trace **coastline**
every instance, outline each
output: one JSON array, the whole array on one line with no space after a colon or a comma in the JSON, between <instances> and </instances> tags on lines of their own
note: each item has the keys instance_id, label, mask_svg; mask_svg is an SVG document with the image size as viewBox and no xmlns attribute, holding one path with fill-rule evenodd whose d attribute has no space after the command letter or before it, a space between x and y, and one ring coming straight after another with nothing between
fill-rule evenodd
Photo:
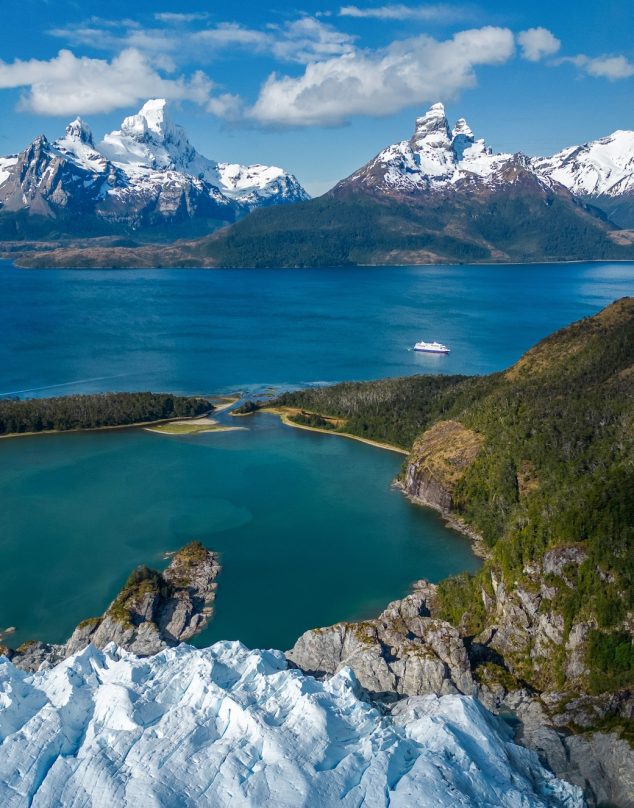
<instances>
[{"instance_id":1,"label":"coastline","mask_svg":"<svg viewBox=\"0 0 634 808\"><path fill-rule=\"evenodd\" d=\"M58 430L45 430L0 434L0 440L5 439L24 437L30 437L42 435L55 435L75 433L96 432L119 429L146 428L146 431L159 431L147 428L177 422L194 422L203 418L212 416L228 409L240 400L240 396L209 396L208 399L214 408L208 412L205 416L197 415L189 417L167 418L122 424L109 425ZM236 428L232 427L222 428L221 426L222 431L228 431ZM213 405L214 399L225 403ZM207 430L211 432L220 430Z\"/></svg>"},{"instance_id":2,"label":"coastline","mask_svg":"<svg viewBox=\"0 0 634 808\"><path fill-rule=\"evenodd\" d=\"M275 415L280 418L284 425L303 430L329 435L339 436L353 440L382 449L408 456L408 451L397 446L361 437L350 433L335 431L293 422L289 417L293 412L292 408L263 407L251 413L237 414L242 417L260 412Z\"/></svg>"},{"instance_id":3,"label":"coastline","mask_svg":"<svg viewBox=\"0 0 634 808\"><path fill-rule=\"evenodd\" d=\"M468 525L457 515L446 509L440 507L436 504L430 501L415 496L407 492L402 482L398 478L392 482L393 487L399 490L405 498L415 505L433 510L441 516L447 527L465 536L470 540L473 553L479 558L484 560L491 557L491 553L482 536L474 529Z\"/></svg>"},{"instance_id":4,"label":"coastline","mask_svg":"<svg viewBox=\"0 0 634 808\"><path fill-rule=\"evenodd\" d=\"M484 560L490 557L490 552L482 536L455 514L445 509L439 507L434 503L413 496L406 491L400 480L396 479L392 483L393 487L398 489L406 499L417 506L431 509L441 516L447 527L469 538L474 555ZM290 420L289 415L293 413L293 408L264 407L251 413L238 413L235 417L247 417L259 412L275 415L287 426L327 435L340 436L378 448L409 456L409 451L393 445L376 441L347 433L299 424Z\"/></svg>"}]
</instances>

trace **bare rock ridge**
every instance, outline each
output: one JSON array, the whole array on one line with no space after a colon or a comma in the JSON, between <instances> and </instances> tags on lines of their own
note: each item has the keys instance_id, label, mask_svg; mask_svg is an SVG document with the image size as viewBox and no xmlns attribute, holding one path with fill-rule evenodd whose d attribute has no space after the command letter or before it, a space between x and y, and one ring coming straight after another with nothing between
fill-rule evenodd
<instances>
[{"instance_id":1,"label":"bare rock ridge","mask_svg":"<svg viewBox=\"0 0 634 808\"><path fill-rule=\"evenodd\" d=\"M206 549L198 542L192 542L174 554L169 565L162 573L142 566L133 571L122 590L101 617L85 620L80 623L66 643L57 645L40 642L27 642L14 651L6 648L1 649L18 668L35 671L43 665L50 666L85 648L89 643L100 649L113 642L120 647L141 656L150 656L190 638L206 627L212 615L217 586L216 579L221 569L218 555Z\"/></svg>"},{"instance_id":2,"label":"bare rock ridge","mask_svg":"<svg viewBox=\"0 0 634 808\"><path fill-rule=\"evenodd\" d=\"M334 625L305 632L285 655L291 664L304 672L318 677L331 676L346 667L351 668L370 700L387 705L397 699L425 695L463 694L476 696L493 714L514 715L519 722L517 741L537 752L542 762L558 776L582 788L589 806L611 805L626 808L634 807L634 748L614 731L583 731L609 713L631 718L634 705L630 694L596 698L580 696L574 699L556 690L539 693L522 680L512 664L508 666L502 654L515 646L518 636L528 643L531 631L535 632L535 646L543 652L545 643L551 651L563 626L549 623L549 615L538 614L536 602L525 612L521 593L502 597L495 608L500 623L478 637L468 637L439 616L436 586L421 579L404 599L391 603L376 619ZM549 570L564 570L569 557L544 561Z\"/></svg>"},{"instance_id":3,"label":"bare rock ridge","mask_svg":"<svg viewBox=\"0 0 634 808\"><path fill-rule=\"evenodd\" d=\"M373 698L380 697L415 696L433 693L439 695L456 694L473 695L476 689L465 646L457 630L446 622L432 617L430 607L435 595L435 587L424 580L414 584L412 593L403 599L392 603L376 618L357 623L343 623L306 632L287 654L287 659L304 671L316 675L333 675L344 667L352 668L360 684Z\"/></svg>"}]
</instances>

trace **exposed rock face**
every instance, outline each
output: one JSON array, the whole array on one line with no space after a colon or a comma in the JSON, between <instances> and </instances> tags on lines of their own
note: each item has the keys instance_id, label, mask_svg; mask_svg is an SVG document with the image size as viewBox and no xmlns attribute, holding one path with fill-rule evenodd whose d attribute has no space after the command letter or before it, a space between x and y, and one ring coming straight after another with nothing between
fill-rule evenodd
<instances>
[{"instance_id":1,"label":"exposed rock face","mask_svg":"<svg viewBox=\"0 0 634 808\"><path fill-rule=\"evenodd\" d=\"M458 693L470 695L474 693L475 687L465 646L456 629L445 622L431 617L430 602L434 596L434 586L422 580L416 584L412 593L402 600L391 603L378 618L357 623L343 623L306 632L286 655L289 660L306 672L320 675L336 673L344 667L351 667L363 688L375 696L392 694L414 696L433 693L439 695Z\"/></svg>"},{"instance_id":2,"label":"exposed rock face","mask_svg":"<svg viewBox=\"0 0 634 808\"><path fill-rule=\"evenodd\" d=\"M402 699L388 711L374 708L362 698L353 675L347 670L323 682L290 669L279 651L250 651L237 642L223 642L204 649L181 645L144 660L111 646L101 651L91 646L52 669L29 675L0 659L0 803L3 808L136 807L221 808L443 808L583 808L580 789L555 779L532 753L514 743L508 725L488 713L473 697L456 695Z\"/></svg>"},{"instance_id":3,"label":"exposed rock face","mask_svg":"<svg viewBox=\"0 0 634 808\"><path fill-rule=\"evenodd\" d=\"M452 506L452 494L456 485L475 460L484 442L484 437L455 421L440 421L427 430L418 438L413 447L408 461L403 488L406 494L418 502L437 509L444 513L449 512Z\"/></svg>"},{"instance_id":4,"label":"exposed rock face","mask_svg":"<svg viewBox=\"0 0 634 808\"><path fill-rule=\"evenodd\" d=\"M527 565L523 571L525 579L510 588L493 570L490 576L491 588L487 591L483 590L482 595L487 611L487 625L485 630L474 639L474 644L492 649L503 657L510 670L516 675L528 677L545 689L561 687L563 683L552 660L565 653L565 687L586 691L588 672L586 661L586 644L590 631L597 627L596 618L578 619L566 628L563 616L552 605L560 592L574 588L579 568L588 557L584 548L576 545L555 547L546 553L538 564Z\"/></svg>"},{"instance_id":5,"label":"exposed rock face","mask_svg":"<svg viewBox=\"0 0 634 808\"><path fill-rule=\"evenodd\" d=\"M628 694L573 699L555 690L539 694L525 685L505 666L505 660L496 649L508 650L504 641L493 642L498 633L507 639L514 633L492 629L486 637L466 639L453 626L437 617L436 587L424 581L418 581L410 595L393 603L375 620L339 624L306 632L286 655L288 660L306 673L328 677L349 666L370 698L385 703L401 697L462 693L475 696L493 713L513 713L520 721L516 740L538 753L542 761L558 776L582 788L590 806L606 803L624 808L634 807L634 749L614 732L583 732L609 714L631 719L634 714L634 703ZM563 627L557 624L554 628L535 620L534 604L524 593L510 598L505 592L500 608L508 620L516 620L519 634L523 636L532 620L544 634L543 643L555 642ZM548 554L547 568L563 572L578 557L569 547L567 552ZM571 734L570 726L575 727L580 734Z\"/></svg>"},{"instance_id":6,"label":"exposed rock face","mask_svg":"<svg viewBox=\"0 0 634 808\"><path fill-rule=\"evenodd\" d=\"M193 542L175 554L166 570L162 573L143 567L137 568L130 576L125 586L101 617L82 621L64 645L53 645L37 642L27 643L16 650L6 653L15 665L26 670L34 670L52 665L81 650L91 643L98 648L103 648L111 642L140 656L149 656L192 637L206 626L211 616L217 588L215 580L221 569L217 554L207 550L197 542Z\"/></svg>"}]
</instances>

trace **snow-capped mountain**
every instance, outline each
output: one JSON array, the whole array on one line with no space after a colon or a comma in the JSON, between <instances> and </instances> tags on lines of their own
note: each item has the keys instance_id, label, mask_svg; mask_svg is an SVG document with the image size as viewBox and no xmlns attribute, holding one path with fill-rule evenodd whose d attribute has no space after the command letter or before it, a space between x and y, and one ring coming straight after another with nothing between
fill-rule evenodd
<instances>
[{"instance_id":1,"label":"snow-capped mountain","mask_svg":"<svg viewBox=\"0 0 634 808\"><path fill-rule=\"evenodd\" d=\"M551 157L535 158L532 162L536 171L564 185L575 195L600 207L618 224L625 227L634 227L634 131L618 130L608 136L582 145L565 148Z\"/></svg>"},{"instance_id":2,"label":"snow-capped mountain","mask_svg":"<svg viewBox=\"0 0 634 808\"><path fill-rule=\"evenodd\" d=\"M309 198L295 177L278 167L258 164L246 166L233 163L218 163L198 153L190 142L184 129L172 121L169 115L167 102L163 99L155 99L147 102L137 114L124 119L121 129L107 134L99 145L99 150L130 177L149 177L153 171L173 170L201 180L216 188L226 197L250 208L258 207L262 205L305 200Z\"/></svg>"},{"instance_id":3,"label":"snow-capped mountain","mask_svg":"<svg viewBox=\"0 0 634 808\"><path fill-rule=\"evenodd\" d=\"M139 230L146 227L181 225L198 221L206 229L235 220L253 208L308 199L307 194L295 178L280 168L260 165L246 166L228 163L218 163L199 154L189 141L185 130L170 119L165 99L155 99L147 102L137 114L124 119L120 129L108 134L96 145L90 128L79 117L69 124L63 137L51 143L42 135L18 155L0 159L0 212L44 217L57 222L60 231L108 232L108 228Z\"/></svg>"},{"instance_id":4,"label":"snow-capped mountain","mask_svg":"<svg viewBox=\"0 0 634 808\"><path fill-rule=\"evenodd\" d=\"M385 715L358 697L355 676L347 668L324 682L289 669L282 653L275 651L249 651L239 643L222 642L204 650L182 645L149 658L138 658L111 645L101 652L90 646L51 669L28 675L0 656L0 803L7 808L89 805L93 808L110 808L117 805L193 808L277 808L365 806L375 808L498 806L504 808L582 808L581 789L557 779L540 764L535 753L513 744L509 727L486 711L474 698L462 696L426 696L401 700Z\"/></svg>"},{"instance_id":5,"label":"snow-capped mountain","mask_svg":"<svg viewBox=\"0 0 634 808\"><path fill-rule=\"evenodd\" d=\"M388 146L366 165L336 186L335 191L356 185L368 191L396 195L420 196L424 194L464 192L516 182L522 174L530 173L535 181L546 193L552 190L552 182L533 171L529 160L525 155L506 153L494 154L483 139L476 139L466 120L461 117L451 129L442 103L436 103L421 117L417 118L414 134L410 139Z\"/></svg>"},{"instance_id":6,"label":"snow-capped mountain","mask_svg":"<svg viewBox=\"0 0 634 808\"><path fill-rule=\"evenodd\" d=\"M632 257L634 244L594 206L586 204L556 179L537 171L531 159L522 153L494 153L481 138L477 138L463 117L451 128L442 104L435 104L417 120L412 137L385 147L372 159L321 197L283 209L275 208L245 222L240 222L197 247L197 258L220 266L336 266L350 264L407 264L497 261L507 262L581 260L593 258Z\"/></svg>"}]
</instances>

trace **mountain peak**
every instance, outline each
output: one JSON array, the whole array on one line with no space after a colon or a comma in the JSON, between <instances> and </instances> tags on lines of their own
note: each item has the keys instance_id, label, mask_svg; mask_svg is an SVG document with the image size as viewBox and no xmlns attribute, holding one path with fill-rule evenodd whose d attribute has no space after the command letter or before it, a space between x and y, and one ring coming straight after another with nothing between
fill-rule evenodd
<instances>
[{"instance_id":1,"label":"mountain peak","mask_svg":"<svg viewBox=\"0 0 634 808\"><path fill-rule=\"evenodd\" d=\"M412 140L415 144L423 140L434 145L448 145L451 139L451 135L447 119L445 113L445 109L443 103L434 103L424 115L416 119L416 128Z\"/></svg>"},{"instance_id":2,"label":"mountain peak","mask_svg":"<svg viewBox=\"0 0 634 808\"><path fill-rule=\"evenodd\" d=\"M473 133L470 127L465 118L459 118L454 127L452 131L452 135L454 138L458 136L463 136L468 137L473 139Z\"/></svg>"},{"instance_id":3,"label":"mountain peak","mask_svg":"<svg viewBox=\"0 0 634 808\"><path fill-rule=\"evenodd\" d=\"M463 159L465 150L473 146L475 139L474 135L468 123L464 118L460 118L456 123L451 133L452 139L452 146L457 158L459 161Z\"/></svg>"},{"instance_id":4,"label":"mountain peak","mask_svg":"<svg viewBox=\"0 0 634 808\"><path fill-rule=\"evenodd\" d=\"M162 140L168 132L176 127L169 117L167 110L168 104L167 99L149 99L135 115L126 117L122 122L121 131L135 138L143 138L150 132Z\"/></svg>"},{"instance_id":5,"label":"mountain peak","mask_svg":"<svg viewBox=\"0 0 634 808\"><path fill-rule=\"evenodd\" d=\"M92 131L88 125L78 116L67 125L65 132L65 139L73 141L78 141L87 145L94 147Z\"/></svg>"}]
</instances>

